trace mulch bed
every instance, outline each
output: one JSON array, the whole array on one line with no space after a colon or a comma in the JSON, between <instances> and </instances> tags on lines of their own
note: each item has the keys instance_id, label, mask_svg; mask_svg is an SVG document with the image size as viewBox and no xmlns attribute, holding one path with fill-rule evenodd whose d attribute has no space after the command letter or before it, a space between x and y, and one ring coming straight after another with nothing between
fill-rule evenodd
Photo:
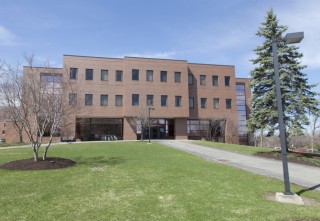
<instances>
[{"instance_id":1,"label":"mulch bed","mask_svg":"<svg viewBox=\"0 0 320 221\"><path fill-rule=\"evenodd\" d=\"M75 161L68 159L61 158L55 157L49 157L45 160L39 159L39 160L35 162L33 158L27 159L18 160L9 162L2 165L0 165L0 169L13 170L45 170L60 169L70 167L75 165L76 163Z\"/></svg>"},{"instance_id":2,"label":"mulch bed","mask_svg":"<svg viewBox=\"0 0 320 221\"><path fill-rule=\"evenodd\" d=\"M307 165L311 166L320 167L320 154L312 153L303 153L293 152L289 151L287 154L288 161L290 162ZM254 154L257 156L262 157L275 159L280 160L282 160L281 152L279 151L274 151L270 152L261 152Z\"/></svg>"}]
</instances>

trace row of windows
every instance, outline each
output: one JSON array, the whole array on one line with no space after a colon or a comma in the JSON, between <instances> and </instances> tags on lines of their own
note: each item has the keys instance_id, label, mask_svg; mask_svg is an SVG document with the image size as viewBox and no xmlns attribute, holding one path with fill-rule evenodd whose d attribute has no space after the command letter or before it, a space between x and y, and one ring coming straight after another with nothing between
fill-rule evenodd
<instances>
[{"instance_id":1,"label":"row of windows","mask_svg":"<svg viewBox=\"0 0 320 221\"><path fill-rule=\"evenodd\" d=\"M205 75L200 75L199 84L205 86L207 83L207 76ZM219 76L215 75L212 75L212 85L214 86L218 86L219 84ZM188 83L189 85L193 85L194 83L194 78L193 74L188 74ZM224 76L224 85L226 86L230 86L230 81L231 77L229 76Z\"/></svg>"},{"instance_id":2,"label":"row of windows","mask_svg":"<svg viewBox=\"0 0 320 221\"><path fill-rule=\"evenodd\" d=\"M75 80L78 78L78 68L70 68L70 79ZM101 70L101 72L100 77L101 81L108 81L109 75L108 70ZM86 69L85 72L85 79L88 80L93 80L93 69ZM123 71L121 70L116 70L115 73L115 77L116 81L122 81L123 77Z\"/></svg>"},{"instance_id":3,"label":"row of windows","mask_svg":"<svg viewBox=\"0 0 320 221\"><path fill-rule=\"evenodd\" d=\"M93 94L85 94L85 106L89 106L93 105ZM100 106L108 106L108 95L104 94L100 94ZM140 95L138 94L132 94L132 106L138 106L140 101ZM69 104L71 105L76 104L77 100L77 95L76 93L73 93L69 94ZM123 104L123 96L121 95L115 95L115 106L122 106ZM154 95L146 95L146 102L147 106L153 106L154 104ZM161 95L161 98L160 103L162 107L168 106L168 95ZM182 96L175 96L175 106L177 107L181 107L182 105ZM215 109L219 109L220 105L220 99L218 98L213 98L213 108ZM200 100L200 104L201 108L207 108L207 98L201 98ZM189 97L189 108L194 108L194 99L193 97ZM232 99L226 99L226 109L231 109L231 107Z\"/></svg>"},{"instance_id":4,"label":"row of windows","mask_svg":"<svg viewBox=\"0 0 320 221\"><path fill-rule=\"evenodd\" d=\"M218 98L213 98L213 108L215 109L219 109L220 107L220 99ZM207 108L207 98L200 98L200 107L203 109ZM232 99L226 99L225 101L226 109L231 109L232 107ZM189 108L194 108L194 97L189 97Z\"/></svg>"},{"instance_id":5,"label":"row of windows","mask_svg":"<svg viewBox=\"0 0 320 221\"><path fill-rule=\"evenodd\" d=\"M78 69L76 68L70 68L70 79L76 80L78 77ZM132 80L135 81L139 81L140 75L139 69L132 69ZM93 69L85 69L85 80L93 80ZM108 70L101 70L101 72L100 77L101 81L108 81L109 75ZM117 81L122 81L123 70L116 70L115 75L116 82ZM167 82L167 71L160 71L160 81L163 82ZM146 80L149 81L153 81L153 70L147 70L146 73ZM174 81L177 82L181 82L181 72L174 72Z\"/></svg>"},{"instance_id":6,"label":"row of windows","mask_svg":"<svg viewBox=\"0 0 320 221\"><path fill-rule=\"evenodd\" d=\"M108 100L109 96L105 94L101 94L100 97L100 106L108 106ZM89 106L93 105L93 94L85 94L85 106ZM77 103L77 94L75 93L70 93L69 96L69 105L73 105ZM115 106L123 106L123 95L115 95ZM134 106L138 106L139 104L139 94L132 94L132 105ZM161 106L167 106L168 104L168 95L161 95ZM177 107L181 107L182 105L182 96L175 96L175 106ZM154 102L153 101L154 96L152 95L147 95L146 97L148 106L153 106Z\"/></svg>"},{"instance_id":7,"label":"row of windows","mask_svg":"<svg viewBox=\"0 0 320 221\"><path fill-rule=\"evenodd\" d=\"M139 69L132 69L132 80L135 81L139 81L140 77L140 73ZM70 68L70 79L77 79L78 75L78 69L76 68ZM93 80L93 69L86 69L85 72L85 79L88 80ZM108 74L109 76L108 70L101 70L101 72L100 77L101 81L108 81ZM123 76L123 71L121 70L116 70L115 75L116 82L117 81L122 81ZM153 70L147 70L146 73L146 81L148 81L152 82L153 80L153 74L154 74ZM168 75L167 71L160 71L160 81L163 82L167 82L167 75ZM181 82L181 72L174 72L174 82L178 83ZM212 79L212 85L214 86L218 86L219 84L219 76L213 74ZM206 75L200 75L200 85L206 85L207 77ZM188 84L193 86L194 82L194 77L192 74L188 74ZM224 78L224 82L225 86L230 86L230 76L225 76Z\"/></svg>"}]
</instances>

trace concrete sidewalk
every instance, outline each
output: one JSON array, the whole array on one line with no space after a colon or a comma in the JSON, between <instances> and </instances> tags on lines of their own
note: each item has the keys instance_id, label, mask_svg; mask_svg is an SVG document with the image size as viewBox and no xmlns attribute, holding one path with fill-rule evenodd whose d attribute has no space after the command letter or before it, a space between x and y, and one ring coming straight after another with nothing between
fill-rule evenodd
<instances>
[{"instance_id":1,"label":"concrete sidewalk","mask_svg":"<svg viewBox=\"0 0 320 221\"><path fill-rule=\"evenodd\" d=\"M200 145L193 144L187 141L167 140L159 140L158 143L177 149L196 155L200 157L208 160L239 168L247 171L266 176L278 179L283 181L283 169L281 161L242 154L234 152L205 147ZM289 170L290 182L296 184L309 188L320 190L320 168L293 163L289 163Z\"/></svg>"}]
</instances>

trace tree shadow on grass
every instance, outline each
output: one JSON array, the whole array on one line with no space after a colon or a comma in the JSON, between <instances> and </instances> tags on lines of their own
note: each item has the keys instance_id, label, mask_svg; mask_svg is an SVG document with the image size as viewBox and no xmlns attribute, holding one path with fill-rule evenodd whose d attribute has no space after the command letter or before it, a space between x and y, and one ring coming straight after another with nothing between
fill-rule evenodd
<instances>
[{"instance_id":1,"label":"tree shadow on grass","mask_svg":"<svg viewBox=\"0 0 320 221\"><path fill-rule=\"evenodd\" d=\"M122 164L126 162L126 160L122 157L108 157L100 156L97 156L93 157L80 157L75 159L78 165L88 165L92 166L101 165L113 165Z\"/></svg>"}]
</instances>

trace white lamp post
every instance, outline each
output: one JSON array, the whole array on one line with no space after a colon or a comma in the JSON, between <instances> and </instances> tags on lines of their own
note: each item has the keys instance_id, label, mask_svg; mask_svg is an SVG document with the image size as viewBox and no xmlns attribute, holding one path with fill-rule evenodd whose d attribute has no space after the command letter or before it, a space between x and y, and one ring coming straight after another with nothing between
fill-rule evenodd
<instances>
[{"instance_id":1,"label":"white lamp post","mask_svg":"<svg viewBox=\"0 0 320 221\"><path fill-rule=\"evenodd\" d=\"M280 136L281 146L282 161L283 167L284 182L285 186L285 190L284 194L287 195L293 195L293 194L290 189L289 173L288 168L288 163L286 147L287 147L285 133L285 129L283 117L282 99L280 85L279 66L278 61L277 46L277 42L282 41L283 41L287 44L300 43L304 36L304 32L299 32L295 33L288 33L285 37L284 39L278 39L274 36L272 44L273 58L274 66L275 78L277 101L278 119Z\"/></svg>"}]
</instances>

